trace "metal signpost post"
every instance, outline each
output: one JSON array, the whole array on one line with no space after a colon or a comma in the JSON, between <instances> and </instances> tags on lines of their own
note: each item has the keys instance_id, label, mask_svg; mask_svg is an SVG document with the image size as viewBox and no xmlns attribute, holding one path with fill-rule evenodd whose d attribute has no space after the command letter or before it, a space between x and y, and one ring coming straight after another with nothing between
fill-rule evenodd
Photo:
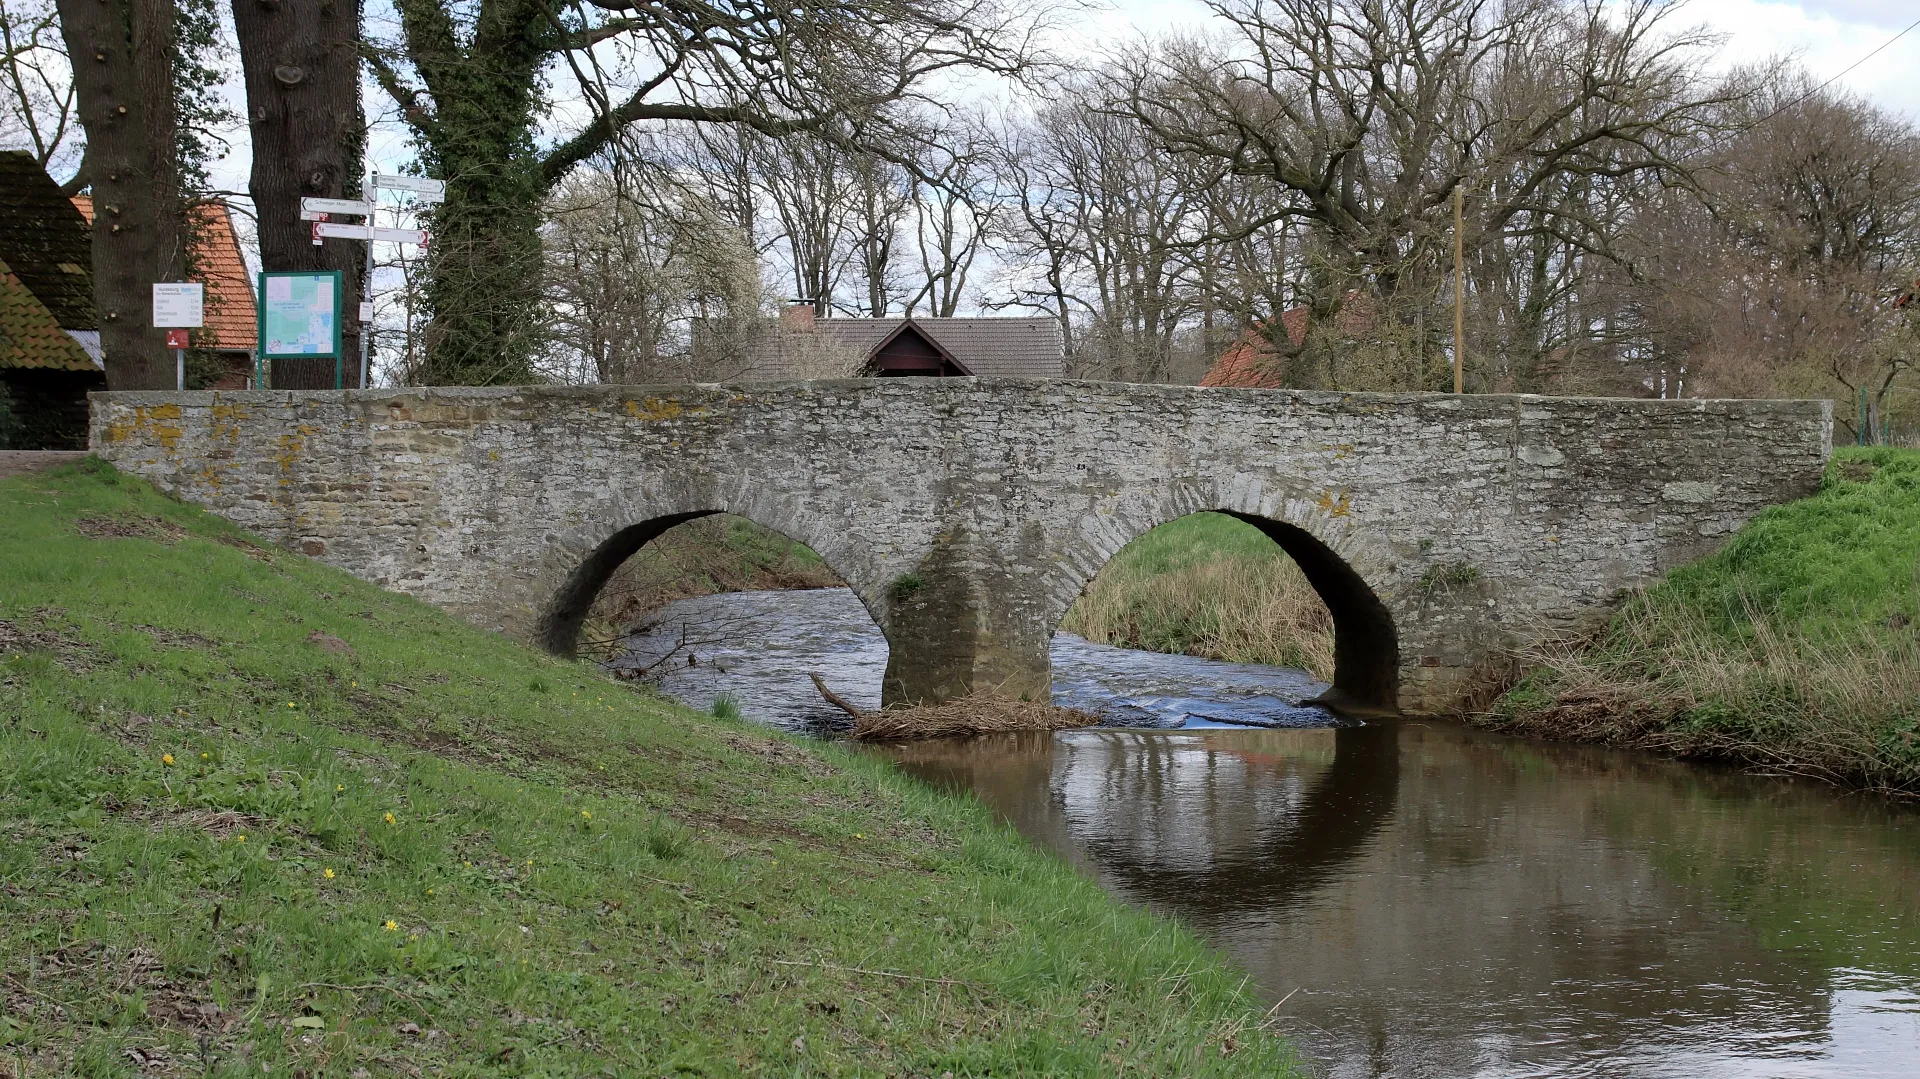
<instances>
[{"instance_id":1,"label":"metal signpost post","mask_svg":"<svg viewBox=\"0 0 1920 1079\"><path fill-rule=\"evenodd\" d=\"M176 363L176 390L184 390L184 353L189 344L189 330L204 325L204 285L196 282L171 283L154 283L152 287L153 327L167 329L167 347L175 351Z\"/></svg>"},{"instance_id":2,"label":"metal signpost post","mask_svg":"<svg viewBox=\"0 0 1920 1079\"><path fill-rule=\"evenodd\" d=\"M356 313L361 327L359 338L359 387L366 390L370 374L370 325L373 320L374 306L372 300L374 271L373 242L380 241L424 245L428 239L424 230L376 227L374 221L379 190L409 192L422 202L437 203L444 201L445 185L443 181L424 178L375 173L370 178L368 185L369 198L362 200L303 198L301 202L301 219L315 222L313 229L314 244L318 245L326 238L358 239L366 242L365 293ZM328 218L333 214L361 216L367 223L358 225L331 222Z\"/></svg>"},{"instance_id":3,"label":"metal signpost post","mask_svg":"<svg viewBox=\"0 0 1920 1079\"><path fill-rule=\"evenodd\" d=\"M304 358L333 358L335 362L335 389L343 388L341 313L343 293L341 271L263 271L259 276L258 340L261 360Z\"/></svg>"}]
</instances>

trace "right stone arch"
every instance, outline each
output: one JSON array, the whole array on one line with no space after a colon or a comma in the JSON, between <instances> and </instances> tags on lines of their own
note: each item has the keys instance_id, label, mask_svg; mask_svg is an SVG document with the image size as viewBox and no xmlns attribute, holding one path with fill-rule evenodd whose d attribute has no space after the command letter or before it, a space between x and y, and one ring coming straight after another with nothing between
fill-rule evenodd
<instances>
[{"instance_id":1,"label":"right stone arch","mask_svg":"<svg viewBox=\"0 0 1920 1079\"><path fill-rule=\"evenodd\" d=\"M1339 711L1359 715L1389 715L1398 713L1400 665L1398 635L1391 611L1361 575L1344 558L1305 528L1269 517L1228 509L1216 511L1251 525L1273 540L1299 567L1326 606L1334 624L1335 666L1332 686L1317 700Z\"/></svg>"}]
</instances>

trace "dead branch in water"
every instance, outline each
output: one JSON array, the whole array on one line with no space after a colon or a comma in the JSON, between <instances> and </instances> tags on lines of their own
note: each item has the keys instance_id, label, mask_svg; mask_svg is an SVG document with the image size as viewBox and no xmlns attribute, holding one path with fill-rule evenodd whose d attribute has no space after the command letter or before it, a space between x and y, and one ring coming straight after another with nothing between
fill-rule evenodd
<instances>
[{"instance_id":1,"label":"dead branch in water","mask_svg":"<svg viewBox=\"0 0 1920 1079\"><path fill-rule=\"evenodd\" d=\"M809 677L824 699L849 715L858 724L860 720L868 714L856 708L849 702L830 689L825 683L821 676L816 673L809 673Z\"/></svg>"},{"instance_id":2,"label":"dead branch in water","mask_svg":"<svg viewBox=\"0 0 1920 1079\"><path fill-rule=\"evenodd\" d=\"M979 692L938 704L897 707L876 711L862 711L831 690L818 674L808 674L823 698L854 719L853 739L871 741L893 741L984 733L1031 730L1046 731L1081 728L1099 722L1098 715L1045 703L1010 699L988 692Z\"/></svg>"}]
</instances>

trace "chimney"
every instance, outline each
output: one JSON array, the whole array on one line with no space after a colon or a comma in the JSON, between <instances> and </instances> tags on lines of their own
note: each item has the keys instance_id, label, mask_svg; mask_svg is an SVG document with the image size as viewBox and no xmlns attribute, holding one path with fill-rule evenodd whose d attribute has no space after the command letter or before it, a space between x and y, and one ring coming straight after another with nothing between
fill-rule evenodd
<instances>
[{"instance_id":1,"label":"chimney","mask_svg":"<svg viewBox=\"0 0 1920 1079\"><path fill-rule=\"evenodd\" d=\"M781 312L781 320L785 330L795 333L810 333L814 331L815 315L814 304L806 301L792 301Z\"/></svg>"}]
</instances>

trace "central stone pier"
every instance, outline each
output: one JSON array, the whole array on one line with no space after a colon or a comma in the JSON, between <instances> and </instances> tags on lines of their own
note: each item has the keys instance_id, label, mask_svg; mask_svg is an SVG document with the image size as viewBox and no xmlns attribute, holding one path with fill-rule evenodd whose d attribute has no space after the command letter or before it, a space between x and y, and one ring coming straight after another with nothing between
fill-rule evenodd
<instances>
[{"instance_id":1,"label":"central stone pier","mask_svg":"<svg viewBox=\"0 0 1920 1079\"><path fill-rule=\"evenodd\" d=\"M1150 528L1198 510L1219 510L1255 524L1298 561L1336 621L1336 674L1327 700L1352 712L1443 713L1517 644L1592 624L1618 595L1714 548L1761 508L1813 492L1831 448L1828 402L1578 399L1513 396L1387 395L1152 386L1055 380L889 379L758 384L307 392L95 393L91 444L105 458L278 543L567 655L594 596L620 562L668 527L713 512L737 513L813 547L859 595L892 647L883 695L889 702L941 700L979 690L1043 699L1050 691L1048 640L1077 595L1120 548Z\"/></svg>"}]
</instances>

